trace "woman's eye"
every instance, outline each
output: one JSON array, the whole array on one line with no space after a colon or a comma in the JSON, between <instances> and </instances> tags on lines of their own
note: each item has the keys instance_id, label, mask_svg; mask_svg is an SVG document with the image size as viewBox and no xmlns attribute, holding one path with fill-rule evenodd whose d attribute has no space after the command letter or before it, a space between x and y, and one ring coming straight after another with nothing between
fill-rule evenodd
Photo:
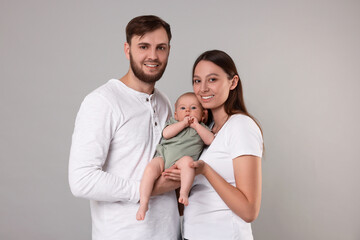
<instances>
[{"instance_id":1,"label":"woman's eye","mask_svg":"<svg viewBox=\"0 0 360 240\"><path fill-rule=\"evenodd\" d=\"M202 82L198 79L195 79L194 78L193 83L199 83Z\"/></svg>"},{"instance_id":2,"label":"woman's eye","mask_svg":"<svg viewBox=\"0 0 360 240\"><path fill-rule=\"evenodd\" d=\"M216 78L210 78L209 81L212 82L216 81Z\"/></svg>"}]
</instances>

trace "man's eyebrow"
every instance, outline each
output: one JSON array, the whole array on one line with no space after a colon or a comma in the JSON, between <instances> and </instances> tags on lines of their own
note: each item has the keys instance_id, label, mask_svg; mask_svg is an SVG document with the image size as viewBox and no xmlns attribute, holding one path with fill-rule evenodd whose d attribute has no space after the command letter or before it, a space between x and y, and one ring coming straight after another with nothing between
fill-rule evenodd
<instances>
[{"instance_id":1,"label":"man's eyebrow","mask_svg":"<svg viewBox=\"0 0 360 240\"><path fill-rule=\"evenodd\" d=\"M136 45L141 46L151 46L151 44L146 42L140 42ZM162 46L163 47L167 47L170 45L166 43L161 43L156 45L157 47Z\"/></svg>"}]
</instances>

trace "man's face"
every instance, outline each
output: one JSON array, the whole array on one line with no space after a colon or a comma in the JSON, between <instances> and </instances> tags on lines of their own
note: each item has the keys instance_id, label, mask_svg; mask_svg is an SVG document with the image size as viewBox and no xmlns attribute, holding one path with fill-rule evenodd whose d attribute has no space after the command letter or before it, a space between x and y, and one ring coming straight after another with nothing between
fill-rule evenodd
<instances>
[{"instance_id":1,"label":"man's face","mask_svg":"<svg viewBox=\"0 0 360 240\"><path fill-rule=\"evenodd\" d=\"M141 36L133 36L131 40L131 45L125 43L125 51L127 56L130 61L130 66L132 71L137 78L142 81L148 83L154 83L159 80L162 76L165 70L167 63L170 49L169 40L166 32L164 28L160 28Z\"/></svg>"}]
</instances>

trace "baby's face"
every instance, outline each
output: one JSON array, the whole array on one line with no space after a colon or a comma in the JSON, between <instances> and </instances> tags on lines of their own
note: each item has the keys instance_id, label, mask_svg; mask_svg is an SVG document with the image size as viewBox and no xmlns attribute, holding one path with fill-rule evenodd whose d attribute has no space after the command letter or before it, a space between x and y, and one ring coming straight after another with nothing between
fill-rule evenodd
<instances>
[{"instance_id":1,"label":"baby's face","mask_svg":"<svg viewBox=\"0 0 360 240\"><path fill-rule=\"evenodd\" d=\"M176 106L174 118L178 121L182 121L185 117L190 116L194 117L199 121L197 122L201 122L203 115L203 109L196 97L195 95L185 95L180 98L177 102L177 106Z\"/></svg>"}]
</instances>

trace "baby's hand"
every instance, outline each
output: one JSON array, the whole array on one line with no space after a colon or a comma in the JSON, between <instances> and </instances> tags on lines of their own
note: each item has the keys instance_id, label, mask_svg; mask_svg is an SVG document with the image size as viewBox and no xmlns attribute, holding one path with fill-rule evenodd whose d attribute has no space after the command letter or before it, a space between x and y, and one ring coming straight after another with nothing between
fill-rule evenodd
<instances>
[{"instance_id":1,"label":"baby's hand","mask_svg":"<svg viewBox=\"0 0 360 240\"><path fill-rule=\"evenodd\" d=\"M186 127L190 126L191 122L191 117L187 116L186 118L185 116L182 122L184 122L185 126Z\"/></svg>"},{"instance_id":2,"label":"baby's hand","mask_svg":"<svg viewBox=\"0 0 360 240\"><path fill-rule=\"evenodd\" d=\"M194 128L197 124L199 124L198 120L196 119L198 118L193 117L189 117L191 118L190 127Z\"/></svg>"}]
</instances>

